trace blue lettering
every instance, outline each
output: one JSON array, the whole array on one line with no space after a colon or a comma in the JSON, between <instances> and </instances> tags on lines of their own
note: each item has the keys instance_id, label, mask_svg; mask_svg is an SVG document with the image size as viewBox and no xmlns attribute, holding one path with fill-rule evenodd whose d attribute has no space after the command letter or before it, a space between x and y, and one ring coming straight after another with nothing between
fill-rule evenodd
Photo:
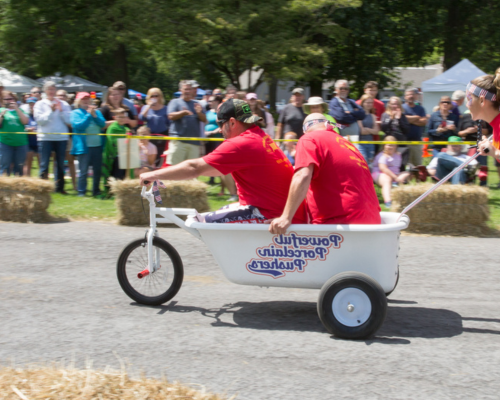
<instances>
[{"instance_id":1,"label":"blue lettering","mask_svg":"<svg viewBox=\"0 0 500 400\"><path fill-rule=\"evenodd\" d=\"M268 257L270 256L269 253L270 252L269 249L265 248L263 249L258 249L257 254L261 257Z\"/></svg>"},{"instance_id":2,"label":"blue lettering","mask_svg":"<svg viewBox=\"0 0 500 400\"><path fill-rule=\"evenodd\" d=\"M334 234L335 235L330 235L329 240L333 243L335 248L338 248L340 243L342 242L342 240L341 236Z\"/></svg>"},{"instance_id":3,"label":"blue lettering","mask_svg":"<svg viewBox=\"0 0 500 400\"><path fill-rule=\"evenodd\" d=\"M301 259L297 259L293 261L293 264L297 267L299 271L303 271L303 269L306 263L306 261Z\"/></svg>"},{"instance_id":4,"label":"blue lettering","mask_svg":"<svg viewBox=\"0 0 500 400\"><path fill-rule=\"evenodd\" d=\"M324 258L326 253L327 253L327 249L326 249L322 247L318 247L315 249L316 253L317 254L318 254L320 259L322 259Z\"/></svg>"}]
</instances>

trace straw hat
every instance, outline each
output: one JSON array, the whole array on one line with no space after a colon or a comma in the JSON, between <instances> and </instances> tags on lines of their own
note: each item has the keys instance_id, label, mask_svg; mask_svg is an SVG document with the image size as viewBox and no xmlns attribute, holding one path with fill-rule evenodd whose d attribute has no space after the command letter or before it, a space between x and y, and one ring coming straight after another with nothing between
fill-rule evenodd
<instances>
[{"instance_id":1,"label":"straw hat","mask_svg":"<svg viewBox=\"0 0 500 400\"><path fill-rule=\"evenodd\" d=\"M308 102L303 104L303 109L306 114L310 114L311 113L310 108L310 106L319 105L323 106L322 107L322 113L327 113L328 111L328 106L321 97L309 97Z\"/></svg>"}]
</instances>

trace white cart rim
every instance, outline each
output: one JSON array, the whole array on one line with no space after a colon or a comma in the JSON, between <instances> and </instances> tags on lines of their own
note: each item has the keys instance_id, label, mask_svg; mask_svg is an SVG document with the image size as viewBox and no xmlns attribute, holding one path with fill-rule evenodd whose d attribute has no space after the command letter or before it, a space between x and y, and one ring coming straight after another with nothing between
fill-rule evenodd
<instances>
[{"instance_id":1,"label":"white cart rim","mask_svg":"<svg viewBox=\"0 0 500 400\"><path fill-rule=\"evenodd\" d=\"M339 291L335 296L332 302L332 312L336 319L342 324L349 327L356 327L365 323L370 317L372 310L372 305L370 300L366 293L357 288L346 288Z\"/></svg>"}]
</instances>

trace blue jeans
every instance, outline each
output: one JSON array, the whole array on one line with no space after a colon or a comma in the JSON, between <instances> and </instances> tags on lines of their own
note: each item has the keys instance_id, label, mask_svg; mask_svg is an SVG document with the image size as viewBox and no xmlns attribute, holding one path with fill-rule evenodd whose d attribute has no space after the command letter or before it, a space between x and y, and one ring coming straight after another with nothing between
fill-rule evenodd
<instances>
[{"instance_id":1,"label":"blue jeans","mask_svg":"<svg viewBox=\"0 0 500 400\"><path fill-rule=\"evenodd\" d=\"M437 157L438 161L436 171L436 176L440 179L444 178L448 174L463 163L463 162L446 153L439 153ZM463 169L451 178L451 184L465 184L467 179L465 171Z\"/></svg>"},{"instance_id":2,"label":"blue jeans","mask_svg":"<svg viewBox=\"0 0 500 400\"><path fill-rule=\"evenodd\" d=\"M26 159L27 151L27 145L15 146L11 146L0 142L0 176L4 174L9 175L12 173L15 175L18 174L19 176L23 176L23 167ZM11 170L11 166L13 163L13 170Z\"/></svg>"},{"instance_id":3,"label":"blue jeans","mask_svg":"<svg viewBox=\"0 0 500 400\"><path fill-rule=\"evenodd\" d=\"M375 152L375 145L373 144L358 144L358 149L361 154L364 158L368 165L374 158Z\"/></svg>"},{"instance_id":4,"label":"blue jeans","mask_svg":"<svg viewBox=\"0 0 500 400\"><path fill-rule=\"evenodd\" d=\"M43 179L48 179L48 172L51 154L53 150L55 153L55 159L57 166L54 172L54 174L56 185L56 192L62 192L64 189L64 163L66 154L67 140L59 141L44 140L42 141L38 141L39 156L40 164L39 177Z\"/></svg>"},{"instance_id":5,"label":"blue jeans","mask_svg":"<svg viewBox=\"0 0 500 400\"><path fill-rule=\"evenodd\" d=\"M85 195L87 188L87 179L89 166L92 165L93 169L93 184L92 195L95 196L100 193L99 188L102 167L102 163L103 153L102 155L103 148L101 145L96 147L88 147L88 152L85 154L80 154L76 156L79 164L78 193L80 195Z\"/></svg>"}]
</instances>

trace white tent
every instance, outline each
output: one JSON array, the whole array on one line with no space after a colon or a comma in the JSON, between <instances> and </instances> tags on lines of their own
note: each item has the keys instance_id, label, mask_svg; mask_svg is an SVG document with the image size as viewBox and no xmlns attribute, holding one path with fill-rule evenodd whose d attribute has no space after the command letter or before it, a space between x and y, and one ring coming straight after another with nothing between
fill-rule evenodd
<instances>
[{"instance_id":1,"label":"white tent","mask_svg":"<svg viewBox=\"0 0 500 400\"><path fill-rule=\"evenodd\" d=\"M427 80L422 83L423 101L423 105L427 113L431 115L433 107L439 104L440 98L442 96L451 96L455 90L461 90L465 91L467 84L476 77L486 74L467 59L464 59L443 73L431 79ZM462 112L466 110L465 103L459 108Z\"/></svg>"},{"instance_id":2,"label":"white tent","mask_svg":"<svg viewBox=\"0 0 500 400\"><path fill-rule=\"evenodd\" d=\"M0 83L2 83L5 89L17 93L21 93L30 92L31 88L35 86L42 86L38 82L34 80L24 76L17 74L6 69L0 67Z\"/></svg>"},{"instance_id":3,"label":"white tent","mask_svg":"<svg viewBox=\"0 0 500 400\"><path fill-rule=\"evenodd\" d=\"M107 86L102 85L74 76L70 75L60 76L57 72L54 76L50 76L37 79L38 84L41 86L47 81L51 81L55 82L58 89L63 89L69 92L90 91L105 91L107 88Z\"/></svg>"}]
</instances>

